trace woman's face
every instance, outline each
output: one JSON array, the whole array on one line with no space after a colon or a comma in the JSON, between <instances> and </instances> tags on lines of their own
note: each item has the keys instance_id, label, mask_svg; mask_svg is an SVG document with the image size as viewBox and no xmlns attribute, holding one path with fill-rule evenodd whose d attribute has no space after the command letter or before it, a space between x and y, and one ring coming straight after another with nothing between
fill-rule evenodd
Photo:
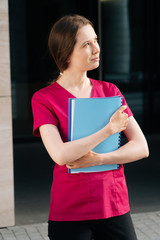
<instances>
[{"instance_id":1,"label":"woman's face","mask_svg":"<svg viewBox=\"0 0 160 240\"><path fill-rule=\"evenodd\" d=\"M75 69L82 72L94 69L98 67L99 65L99 59L100 49L99 45L97 41L97 36L93 28L90 24L89 24L80 28L77 33L76 43L73 51L69 59L69 68Z\"/></svg>"}]
</instances>

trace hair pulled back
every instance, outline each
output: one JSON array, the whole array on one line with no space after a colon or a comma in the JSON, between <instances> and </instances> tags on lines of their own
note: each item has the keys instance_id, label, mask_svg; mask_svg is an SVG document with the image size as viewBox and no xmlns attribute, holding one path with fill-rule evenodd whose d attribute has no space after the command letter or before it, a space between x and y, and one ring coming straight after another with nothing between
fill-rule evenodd
<instances>
[{"instance_id":1,"label":"hair pulled back","mask_svg":"<svg viewBox=\"0 0 160 240\"><path fill-rule=\"evenodd\" d=\"M76 15L67 15L61 18L55 23L51 29L49 36L48 43L49 50L54 60L60 71L61 72L62 72L68 68L68 64L69 64L68 60L72 53L75 45L76 43L76 36L79 29L80 28L88 24L90 24L93 28L93 25L89 20L82 16L78 15L74 14Z\"/></svg>"}]
</instances>

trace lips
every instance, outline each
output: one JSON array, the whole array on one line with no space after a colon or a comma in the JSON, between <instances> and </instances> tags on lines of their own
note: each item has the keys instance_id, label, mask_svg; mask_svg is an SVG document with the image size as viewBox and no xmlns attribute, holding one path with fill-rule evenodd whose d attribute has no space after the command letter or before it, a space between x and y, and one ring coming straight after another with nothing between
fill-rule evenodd
<instances>
[{"instance_id":1,"label":"lips","mask_svg":"<svg viewBox=\"0 0 160 240\"><path fill-rule=\"evenodd\" d=\"M101 58L97 57L90 60L94 62L95 60L95 62L101 60L99 59Z\"/></svg>"}]
</instances>

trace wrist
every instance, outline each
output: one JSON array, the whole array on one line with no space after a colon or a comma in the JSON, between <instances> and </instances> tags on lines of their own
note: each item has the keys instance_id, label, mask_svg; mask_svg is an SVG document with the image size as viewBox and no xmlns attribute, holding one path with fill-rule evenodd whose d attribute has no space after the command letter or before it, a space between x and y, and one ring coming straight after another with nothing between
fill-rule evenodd
<instances>
[{"instance_id":1,"label":"wrist","mask_svg":"<svg viewBox=\"0 0 160 240\"><path fill-rule=\"evenodd\" d=\"M113 122L110 122L105 126L106 130L107 134L108 132L108 136L113 135L115 132L114 127L112 123Z\"/></svg>"},{"instance_id":2,"label":"wrist","mask_svg":"<svg viewBox=\"0 0 160 240\"><path fill-rule=\"evenodd\" d=\"M102 155L101 157L102 154L91 151L90 154L90 158L91 162L90 163L91 165L89 166L96 166L104 164L102 162Z\"/></svg>"},{"instance_id":3,"label":"wrist","mask_svg":"<svg viewBox=\"0 0 160 240\"><path fill-rule=\"evenodd\" d=\"M100 165L109 164L118 164L117 151L113 151L113 152L104 153L100 154L100 158L99 159Z\"/></svg>"}]
</instances>

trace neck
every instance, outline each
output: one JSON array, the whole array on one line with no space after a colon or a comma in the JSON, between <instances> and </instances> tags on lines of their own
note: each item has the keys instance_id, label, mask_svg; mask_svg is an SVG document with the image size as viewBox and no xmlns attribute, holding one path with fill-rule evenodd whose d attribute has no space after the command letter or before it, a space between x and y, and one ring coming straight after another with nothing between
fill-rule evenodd
<instances>
[{"instance_id":1,"label":"neck","mask_svg":"<svg viewBox=\"0 0 160 240\"><path fill-rule=\"evenodd\" d=\"M80 88L84 86L88 80L87 75L87 73L85 72L81 72L83 73L79 72L79 73L75 72L67 71L68 70L64 71L62 76L59 78L57 82L61 84L62 85L67 88L70 87L78 87Z\"/></svg>"}]
</instances>

